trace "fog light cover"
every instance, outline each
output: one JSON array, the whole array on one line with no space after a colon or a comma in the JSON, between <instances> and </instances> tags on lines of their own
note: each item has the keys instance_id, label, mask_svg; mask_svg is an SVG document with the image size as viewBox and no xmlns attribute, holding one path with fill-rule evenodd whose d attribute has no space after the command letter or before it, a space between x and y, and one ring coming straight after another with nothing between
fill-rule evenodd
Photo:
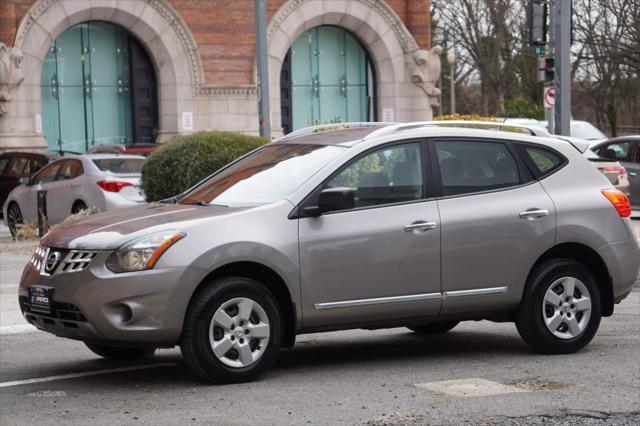
<instances>
[{"instance_id":1,"label":"fog light cover","mask_svg":"<svg viewBox=\"0 0 640 426\"><path fill-rule=\"evenodd\" d=\"M125 244L113 252L107 259L106 264L107 268L116 273L139 271L153 268L160 256L175 243L186 236L186 232L179 230L167 230L148 235L131 241Z\"/></svg>"}]
</instances>

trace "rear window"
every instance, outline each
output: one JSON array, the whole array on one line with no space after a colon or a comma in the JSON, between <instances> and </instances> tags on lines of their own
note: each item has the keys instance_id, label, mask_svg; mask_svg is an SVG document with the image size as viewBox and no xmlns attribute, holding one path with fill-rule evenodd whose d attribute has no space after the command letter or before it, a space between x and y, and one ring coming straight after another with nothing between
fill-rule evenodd
<instances>
[{"instance_id":1,"label":"rear window","mask_svg":"<svg viewBox=\"0 0 640 426\"><path fill-rule=\"evenodd\" d=\"M93 163L102 171L117 174L140 174L145 159L123 158L119 158L115 157L113 158L108 158L92 159Z\"/></svg>"},{"instance_id":2,"label":"rear window","mask_svg":"<svg viewBox=\"0 0 640 426\"><path fill-rule=\"evenodd\" d=\"M445 196L458 195L500 189L520 185L520 179L518 167L516 162L505 145L498 142L460 141L447 141L435 143L441 177L443 194Z\"/></svg>"},{"instance_id":3,"label":"rear window","mask_svg":"<svg viewBox=\"0 0 640 426\"><path fill-rule=\"evenodd\" d=\"M536 176L539 177L545 176L553 172L561 167L565 164L565 159L555 152L548 149L529 146L519 146L519 148L525 155L529 161L528 162Z\"/></svg>"}]
</instances>

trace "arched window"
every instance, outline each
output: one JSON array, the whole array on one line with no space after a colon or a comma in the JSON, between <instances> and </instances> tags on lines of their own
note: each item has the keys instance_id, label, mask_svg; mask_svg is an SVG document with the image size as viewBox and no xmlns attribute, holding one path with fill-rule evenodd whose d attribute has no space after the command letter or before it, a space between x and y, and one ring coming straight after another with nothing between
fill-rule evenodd
<instances>
[{"instance_id":1,"label":"arched window","mask_svg":"<svg viewBox=\"0 0 640 426\"><path fill-rule=\"evenodd\" d=\"M49 50L44 62L41 80L43 130L50 149L77 152L84 152L97 144L121 144L128 145L140 142L154 142L158 124L156 79L153 65L145 50L137 40L120 27L104 22L88 22L71 27L57 38Z\"/></svg>"},{"instance_id":2,"label":"arched window","mask_svg":"<svg viewBox=\"0 0 640 426\"><path fill-rule=\"evenodd\" d=\"M327 123L371 121L375 120L374 73L369 56L359 40L350 33L341 28L333 26L320 26L305 32L296 39L286 56L281 73L281 81L282 125L285 133L304 127Z\"/></svg>"}]
</instances>

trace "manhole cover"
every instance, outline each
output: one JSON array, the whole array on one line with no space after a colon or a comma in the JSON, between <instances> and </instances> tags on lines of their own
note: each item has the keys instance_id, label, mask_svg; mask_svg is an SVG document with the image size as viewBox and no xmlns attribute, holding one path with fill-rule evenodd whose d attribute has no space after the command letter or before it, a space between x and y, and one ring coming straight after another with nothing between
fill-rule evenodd
<instances>
[{"instance_id":1,"label":"manhole cover","mask_svg":"<svg viewBox=\"0 0 640 426\"><path fill-rule=\"evenodd\" d=\"M471 397L486 396L513 393L519 393L528 392L530 390L511 385L506 385L493 381L477 378L470 378L468 379L463 379L424 383L419 383L412 385L418 388L427 390L447 396L462 397Z\"/></svg>"}]
</instances>

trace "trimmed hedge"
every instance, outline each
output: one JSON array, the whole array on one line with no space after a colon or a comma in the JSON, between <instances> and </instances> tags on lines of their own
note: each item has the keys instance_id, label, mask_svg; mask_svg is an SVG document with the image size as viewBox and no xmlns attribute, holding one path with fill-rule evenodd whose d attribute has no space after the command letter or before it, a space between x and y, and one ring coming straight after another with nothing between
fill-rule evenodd
<instances>
[{"instance_id":1,"label":"trimmed hedge","mask_svg":"<svg viewBox=\"0 0 640 426\"><path fill-rule=\"evenodd\" d=\"M182 192L230 162L252 150L269 142L267 138L251 136L237 133L216 131L192 133L191 134L177 137L158 148L146 161L142 169L142 185L147 201L151 202L171 197Z\"/></svg>"}]
</instances>

